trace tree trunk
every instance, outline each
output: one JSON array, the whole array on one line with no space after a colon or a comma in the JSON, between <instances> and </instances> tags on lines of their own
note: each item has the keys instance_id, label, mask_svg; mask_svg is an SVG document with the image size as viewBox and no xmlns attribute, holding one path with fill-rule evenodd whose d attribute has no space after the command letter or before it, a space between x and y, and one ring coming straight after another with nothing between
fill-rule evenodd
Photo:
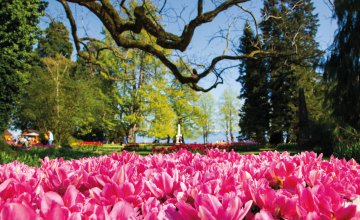
<instances>
[{"instance_id":1,"label":"tree trunk","mask_svg":"<svg viewBox=\"0 0 360 220\"><path fill-rule=\"evenodd\" d=\"M203 141L205 145L206 143L206 135L204 130L203 132Z\"/></svg>"},{"instance_id":2,"label":"tree trunk","mask_svg":"<svg viewBox=\"0 0 360 220\"><path fill-rule=\"evenodd\" d=\"M132 125L131 126L128 132L128 139L129 143L135 143L136 141L136 136L138 128L137 129L137 125L136 123Z\"/></svg>"},{"instance_id":3,"label":"tree trunk","mask_svg":"<svg viewBox=\"0 0 360 220\"><path fill-rule=\"evenodd\" d=\"M299 121L298 126L298 142L299 146L304 147L309 147L308 144L309 144L308 127L309 122L308 121L308 114L305 97L303 88L300 88L299 90L298 105L298 117Z\"/></svg>"}]
</instances>

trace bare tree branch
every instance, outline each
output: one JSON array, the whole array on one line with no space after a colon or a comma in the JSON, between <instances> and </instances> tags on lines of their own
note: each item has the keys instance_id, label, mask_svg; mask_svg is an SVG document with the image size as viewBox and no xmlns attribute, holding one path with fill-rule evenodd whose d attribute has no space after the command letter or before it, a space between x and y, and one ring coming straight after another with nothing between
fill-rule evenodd
<instances>
[{"instance_id":1,"label":"bare tree branch","mask_svg":"<svg viewBox=\"0 0 360 220\"><path fill-rule=\"evenodd\" d=\"M323 0L324 2L331 11L334 12L335 9L334 0Z\"/></svg>"},{"instance_id":2,"label":"bare tree branch","mask_svg":"<svg viewBox=\"0 0 360 220\"><path fill-rule=\"evenodd\" d=\"M203 0L198 0L198 16L201 16L203 12Z\"/></svg>"},{"instance_id":3,"label":"bare tree branch","mask_svg":"<svg viewBox=\"0 0 360 220\"><path fill-rule=\"evenodd\" d=\"M258 23L256 19L254 14L250 11L242 6L238 4L235 5L245 12L249 14L252 18L254 22L255 26L256 36L260 44L259 34L258 27Z\"/></svg>"},{"instance_id":4,"label":"bare tree branch","mask_svg":"<svg viewBox=\"0 0 360 220\"><path fill-rule=\"evenodd\" d=\"M159 14L161 14L166 5L167 1L168 0L164 0L164 2L162 6L159 11Z\"/></svg>"},{"instance_id":5,"label":"bare tree branch","mask_svg":"<svg viewBox=\"0 0 360 220\"><path fill-rule=\"evenodd\" d=\"M77 34L77 26L75 20L73 16L70 8L67 2L68 1L62 0L58 1L63 5L64 11L65 9L66 14L71 26L71 30L75 45L75 47L79 55L80 55L81 51L80 50L80 41Z\"/></svg>"},{"instance_id":6,"label":"bare tree branch","mask_svg":"<svg viewBox=\"0 0 360 220\"><path fill-rule=\"evenodd\" d=\"M134 17L133 16L125 5L125 1L127 0L122 0L120 3L120 8L124 10L126 15L130 18L128 19L134 20Z\"/></svg>"}]
</instances>

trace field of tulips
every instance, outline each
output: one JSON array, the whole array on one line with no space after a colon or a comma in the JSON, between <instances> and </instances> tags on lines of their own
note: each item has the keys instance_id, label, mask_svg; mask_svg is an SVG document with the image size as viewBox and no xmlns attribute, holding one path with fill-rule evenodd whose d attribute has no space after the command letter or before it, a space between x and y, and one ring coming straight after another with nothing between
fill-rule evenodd
<instances>
[{"instance_id":1,"label":"field of tulips","mask_svg":"<svg viewBox=\"0 0 360 220\"><path fill-rule=\"evenodd\" d=\"M360 165L353 160L348 161L331 158L328 162L310 151L292 156L287 153L263 152L258 155L241 155L232 151L207 150L205 155L194 154L182 148L178 152L169 154L155 154L144 157L125 151L121 154L114 153L109 156L94 157L68 161L61 159L50 160L46 157L39 168L32 167L16 162L0 165L0 219L207 219L338 219L360 219Z\"/></svg>"}]
</instances>

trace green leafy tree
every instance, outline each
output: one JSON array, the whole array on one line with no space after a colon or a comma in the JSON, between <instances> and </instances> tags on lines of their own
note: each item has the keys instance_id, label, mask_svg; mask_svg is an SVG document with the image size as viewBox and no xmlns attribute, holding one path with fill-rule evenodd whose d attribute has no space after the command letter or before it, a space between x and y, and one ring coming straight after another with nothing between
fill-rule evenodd
<instances>
[{"instance_id":1,"label":"green leafy tree","mask_svg":"<svg viewBox=\"0 0 360 220\"><path fill-rule=\"evenodd\" d=\"M115 83L117 90L110 96L115 97L117 110L116 117L120 136L126 137L131 142L136 142L136 138L137 134L144 135L161 139L174 136L176 131L176 124L179 123L183 126L185 137L193 137L196 124L198 110L195 105L197 97L196 93L187 86L182 86L179 82L175 81L173 76L169 75L161 62L150 55L142 51L131 49L125 50L116 46L109 34L105 32L105 39L103 43L112 50L102 51L99 56L99 60L97 69L104 78ZM153 40L151 36L144 35L140 35L141 39L152 44ZM170 55L170 51L165 51L167 55Z\"/></svg>"},{"instance_id":2,"label":"green leafy tree","mask_svg":"<svg viewBox=\"0 0 360 220\"><path fill-rule=\"evenodd\" d=\"M214 126L213 116L215 109L215 102L213 96L209 93L204 93L200 95L198 102L199 110L199 114L198 125L202 130L203 137L205 145L207 142L208 144L208 137L210 133Z\"/></svg>"},{"instance_id":3,"label":"green leafy tree","mask_svg":"<svg viewBox=\"0 0 360 220\"><path fill-rule=\"evenodd\" d=\"M80 127L92 118L97 116L91 114L91 108L94 108L93 98L95 94L91 85L92 81L87 78L75 77L74 73L76 70L76 63L75 63L61 55L57 55L53 58L49 57L41 59L43 66L35 66L30 82L26 87L27 92L23 96L18 108L16 124L20 129L30 128L37 129L44 132L50 129L54 134L55 140L57 145L62 145L67 144L68 139L77 127Z\"/></svg>"},{"instance_id":4,"label":"green leafy tree","mask_svg":"<svg viewBox=\"0 0 360 220\"><path fill-rule=\"evenodd\" d=\"M0 3L0 85L0 133L2 133L7 127L15 105L25 83L27 78L27 72L32 55L32 47L35 43L35 40L40 30L38 26L40 16L42 15L46 5L45 3L39 0L30 0L26 1L18 0L11 0L7 1L3 0Z\"/></svg>"},{"instance_id":5,"label":"green leafy tree","mask_svg":"<svg viewBox=\"0 0 360 220\"><path fill-rule=\"evenodd\" d=\"M83 65L79 65L62 55L64 51L62 46L66 40L70 44L69 34L65 27L56 22L57 26L51 25L46 29L43 41L49 42L45 45L49 50L43 48L44 44L39 43L38 51L43 58L34 63L31 71L29 83L25 86L25 91L19 103L15 116L15 123L19 128L24 129L30 128L39 130L44 132L50 130L54 132L56 143L59 145L67 144L68 139L75 130L85 133L84 128L88 128L90 123L94 122L98 118L102 118L101 109L104 99L96 88L100 88L99 81L94 75L84 71ZM67 33L66 36L57 37L56 34L62 34ZM69 57L72 49L68 49L67 54ZM44 40L48 38L57 40ZM43 51L52 51L48 53Z\"/></svg>"},{"instance_id":6,"label":"green leafy tree","mask_svg":"<svg viewBox=\"0 0 360 220\"><path fill-rule=\"evenodd\" d=\"M82 91L86 97L83 100L87 102L80 106L84 108L81 111L82 114L86 114L87 117L79 118L83 120L78 120L76 124L76 129L73 133L74 137L79 139L91 141L119 141L119 132L116 115L117 111L117 97L112 94L117 94L118 90L115 83L102 77L92 66L80 59L77 63L77 67L73 77L75 81L80 81L78 82L82 87Z\"/></svg>"},{"instance_id":7,"label":"green leafy tree","mask_svg":"<svg viewBox=\"0 0 360 220\"><path fill-rule=\"evenodd\" d=\"M187 85L183 85L174 79L173 79L168 89L169 103L172 107L176 113L177 117L176 124L181 124L182 134L184 139L189 138L194 138L198 136L198 121L200 114L200 110L197 104L198 98L199 97L198 93L193 90Z\"/></svg>"},{"instance_id":8,"label":"green leafy tree","mask_svg":"<svg viewBox=\"0 0 360 220\"><path fill-rule=\"evenodd\" d=\"M145 105L145 96L148 92L144 88L153 89L146 87L155 83L154 81L161 70L157 61L150 55L140 51L132 49L126 50L117 47L107 32L105 32L105 37L104 42L111 50L103 51L99 56L99 61L100 67L97 68L100 73L105 79L113 82L117 89L110 94L116 101L116 114L118 129L121 130L120 135L127 138L131 142L136 142L136 137L138 132L144 133L145 123L145 112L148 111ZM152 41L150 36L142 35L144 41Z\"/></svg>"},{"instance_id":9,"label":"green leafy tree","mask_svg":"<svg viewBox=\"0 0 360 220\"><path fill-rule=\"evenodd\" d=\"M159 75L159 78L155 79L151 84L147 84L144 91L147 91L143 94L144 96L144 102L147 103L145 108L146 120L149 123L146 123L146 129L144 129L146 135L150 137L154 137L160 139L164 139L168 137L168 136L173 137L176 133L176 129L177 115L169 101L168 91L168 87L169 83L168 79L162 77L162 75Z\"/></svg>"},{"instance_id":10,"label":"green leafy tree","mask_svg":"<svg viewBox=\"0 0 360 220\"><path fill-rule=\"evenodd\" d=\"M235 137L234 135L235 125L236 127L238 120L239 122L238 113L240 108L240 104L234 92L230 89L226 89L223 94L222 98L220 102L220 112L222 124L225 129L226 137L227 137L227 141L233 141Z\"/></svg>"},{"instance_id":11,"label":"green leafy tree","mask_svg":"<svg viewBox=\"0 0 360 220\"><path fill-rule=\"evenodd\" d=\"M240 93L240 98L244 99L244 103L240 111L240 120L239 125L241 129L241 133L247 137L262 143L266 142L265 135L269 129L270 108L269 97L269 89L268 76L265 65L265 60L245 59L240 65L240 75L238 79L242 86ZM257 39L248 23L246 22L243 35L240 40L240 46L239 51L242 53L250 53L257 44Z\"/></svg>"},{"instance_id":12,"label":"green leafy tree","mask_svg":"<svg viewBox=\"0 0 360 220\"><path fill-rule=\"evenodd\" d=\"M342 1L340 0L334 0L335 10L335 16L338 22L338 29L333 43L332 50L325 67L325 78L327 81L329 86L329 90L327 95L335 118L340 125L345 127L350 126L360 131L360 80L360 43L359 39L360 31L360 2L355 0Z\"/></svg>"}]
</instances>

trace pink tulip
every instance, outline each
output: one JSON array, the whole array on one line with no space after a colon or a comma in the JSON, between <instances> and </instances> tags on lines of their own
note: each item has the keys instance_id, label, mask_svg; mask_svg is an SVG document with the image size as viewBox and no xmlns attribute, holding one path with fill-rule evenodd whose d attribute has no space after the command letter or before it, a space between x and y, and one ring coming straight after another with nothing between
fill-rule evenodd
<instances>
[{"instance_id":1,"label":"pink tulip","mask_svg":"<svg viewBox=\"0 0 360 220\"><path fill-rule=\"evenodd\" d=\"M21 220L32 220L37 219L35 211L28 206L24 204L18 203L8 203L1 207L0 214L0 219L4 219Z\"/></svg>"},{"instance_id":2,"label":"pink tulip","mask_svg":"<svg viewBox=\"0 0 360 220\"><path fill-rule=\"evenodd\" d=\"M254 219L255 220L273 220L274 218L269 211L264 210L260 210L260 212L255 214Z\"/></svg>"},{"instance_id":3,"label":"pink tulip","mask_svg":"<svg viewBox=\"0 0 360 220\"><path fill-rule=\"evenodd\" d=\"M72 212L77 212L81 211L82 205L83 204L85 199L84 195L79 192L73 185L70 185L67 189L63 197L64 203L64 205L68 207Z\"/></svg>"},{"instance_id":4,"label":"pink tulip","mask_svg":"<svg viewBox=\"0 0 360 220\"><path fill-rule=\"evenodd\" d=\"M160 172L162 173L155 173L153 178L149 181L146 181L146 185L153 195L158 198L163 197L170 194L172 192L174 184L174 180L169 174L165 172Z\"/></svg>"},{"instance_id":5,"label":"pink tulip","mask_svg":"<svg viewBox=\"0 0 360 220\"><path fill-rule=\"evenodd\" d=\"M240 199L236 196L231 202L228 197L224 202L225 208L215 196L208 194L201 194L196 198L195 203L196 207L198 207L199 215L200 219L220 219L222 218L234 220L237 219L243 219L249 211L252 205L252 201L248 201L243 208L243 205Z\"/></svg>"},{"instance_id":6,"label":"pink tulip","mask_svg":"<svg viewBox=\"0 0 360 220\"><path fill-rule=\"evenodd\" d=\"M346 207L342 207L335 211L334 215L335 217L335 219L340 220L352 219L356 214L356 206L354 205L350 205Z\"/></svg>"},{"instance_id":7,"label":"pink tulip","mask_svg":"<svg viewBox=\"0 0 360 220\"><path fill-rule=\"evenodd\" d=\"M179 210L179 213L182 218L182 219L195 220L199 218L198 216L198 212L197 211L194 207L187 203L183 202L180 202L176 204L176 206Z\"/></svg>"},{"instance_id":8,"label":"pink tulip","mask_svg":"<svg viewBox=\"0 0 360 220\"><path fill-rule=\"evenodd\" d=\"M118 201L113 207L110 213L111 220L112 219L136 219L137 213L133 207L128 203L124 201Z\"/></svg>"}]
</instances>

